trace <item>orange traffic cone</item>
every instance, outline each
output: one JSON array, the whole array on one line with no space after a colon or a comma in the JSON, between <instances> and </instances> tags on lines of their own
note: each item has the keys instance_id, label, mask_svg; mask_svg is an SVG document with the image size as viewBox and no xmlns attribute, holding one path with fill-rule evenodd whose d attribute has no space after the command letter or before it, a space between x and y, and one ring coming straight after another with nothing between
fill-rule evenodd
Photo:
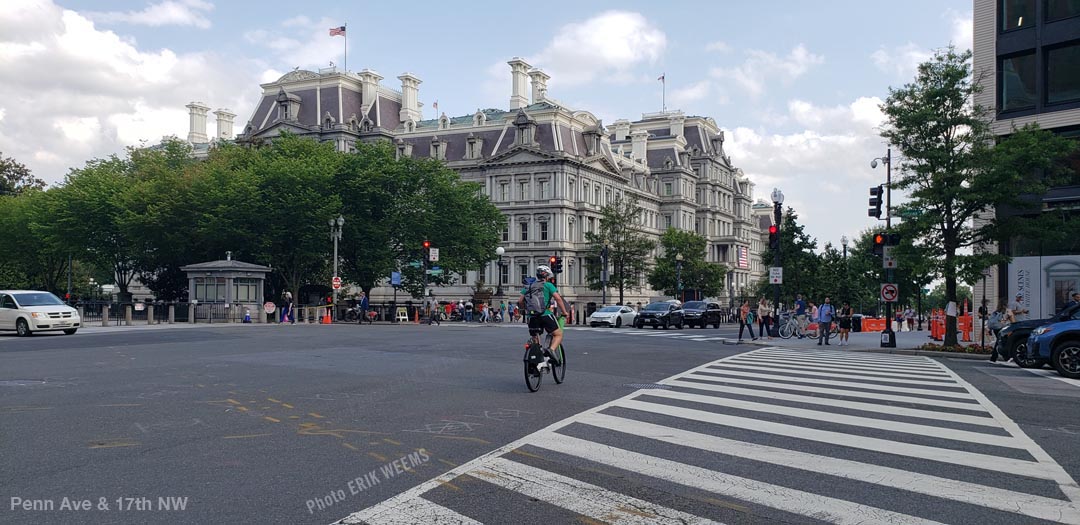
<instances>
[{"instance_id":1,"label":"orange traffic cone","mask_svg":"<svg viewBox=\"0 0 1080 525\"><path fill-rule=\"evenodd\" d=\"M418 307L415 311L414 320L414 324L419 324L419 309Z\"/></svg>"},{"instance_id":2,"label":"orange traffic cone","mask_svg":"<svg viewBox=\"0 0 1080 525\"><path fill-rule=\"evenodd\" d=\"M331 316L329 307L327 308L321 321L322 324L332 324Z\"/></svg>"}]
</instances>

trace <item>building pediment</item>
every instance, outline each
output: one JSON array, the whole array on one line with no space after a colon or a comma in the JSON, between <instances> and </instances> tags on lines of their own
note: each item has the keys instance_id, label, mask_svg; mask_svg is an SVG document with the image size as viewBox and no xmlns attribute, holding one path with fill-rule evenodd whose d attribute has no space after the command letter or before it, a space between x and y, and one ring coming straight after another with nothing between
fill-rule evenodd
<instances>
[{"instance_id":1,"label":"building pediment","mask_svg":"<svg viewBox=\"0 0 1080 525\"><path fill-rule=\"evenodd\" d=\"M485 161L486 164L507 164L522 163L545 162L553 160L562 160L561 156L552 154L531 146L515 146L507 151L491 158Z\"/></svg>"},{"instance_id":2,"label":"building pediment","mask_svg":"<svg viewBox=\"0 0 1080 525\"><path fill-rule=\"evenodd\" d=\"M597 170L616 174L620 174L621 170L611 162L611 160L605 155L597 155L587 158L582 161L586 166Z\"/></svg>"}]
</instances>

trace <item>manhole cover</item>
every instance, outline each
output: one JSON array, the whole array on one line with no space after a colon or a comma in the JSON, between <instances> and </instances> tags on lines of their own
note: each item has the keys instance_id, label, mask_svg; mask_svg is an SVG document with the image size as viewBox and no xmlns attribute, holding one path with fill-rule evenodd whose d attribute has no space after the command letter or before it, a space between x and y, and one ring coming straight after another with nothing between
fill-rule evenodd
<instances>
[{"instance_id":1,"label":"manhole cover","mask_svg":"<svg viewBox=\"0 0 1080 525\"><path fill-rule=\"evenodd\" d=\"M45 381L37 380L0 380L0 387L7 386L34 386L43 385L47 383Z\"/></svg>"},{"instance_id":2,"label":"manhole cover","mask_svg":"<svg viewBox=\"0 0 1080 525\"><path fill-rule=\"evenodd\" d=\"M656 383L631 383L629 384L624 384L624 386L636 389L670 389L670 386Z\"/></svg>"}]
</instances>

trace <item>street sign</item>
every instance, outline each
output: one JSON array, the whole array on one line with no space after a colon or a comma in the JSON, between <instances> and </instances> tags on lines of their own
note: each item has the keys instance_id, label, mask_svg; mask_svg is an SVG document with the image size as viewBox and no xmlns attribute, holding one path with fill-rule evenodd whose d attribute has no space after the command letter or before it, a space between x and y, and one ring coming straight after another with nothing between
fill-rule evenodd
<instances>
[{"instance_id":1,"label":"street sign","mask_svg":"<svg viewBox=\"0 0 1080 525\"><path fill-rule=\"evenodd\" d=\"M783 267L769 267L769 280L770 284L783 284Z\"/></svg>"},{"instance_id":2,"label":"street sign","mask_svg":"<svg viewBox=\"0 0 1080 525\"><path fill-rule=\"evenodd\" d=\"M439 261L439 248L437 248L431 247L433 248L429 248L429 259L431 262L435 262Z\"/></svg>"},{"instance_id":3,"label":"street sign","mask_svg":"<svg viewBox=\"0 0 1080 525\"><path fill-rule=\"evenodd\" d=\"M340 289L342 285L342 281L340 277L338 276L334 276L332 280L332 288L335 290Z\"/></svg>"},{"instance_id":4,"label":"street sign","mask_svg":"<svg viewBox=\"0 0 1080 525\"><path fill-rule=\"evenodd\" d=\"M903 218L915 218L920 217L923 213L923 209L913 208L906 208L908 209L903 209L898 212L898 215Z\"/></svg>"},{"instance_id":5,"label":"street sign","mask_svg":"<svg viewBox=\"0 0 1080 525\"><path fill-rule=\"evenodd\" d=\"M417 261L413 261L409 263L410 266L414 268L420 268L421 266L421 262Z\"/></svg>"},{"instance_id":6,"label":"street sign","mask_svg":"<svg viewBox=\"0 0 1080 525\"><path fill-rule=\"evenodd\" d=\"M426 271L427 274L432 275L441 275L445 272L441 269L435 268L437 269L430 269Z\"/></svg>"},{"instance_id":7,"label":"street sign","mask_svg":"<svg viewBox=\"0 0 1080 525\"><path fill-rule=\"evenodd\" d=\"M401 273L399 272L395 271L391 273L391 285L395 287L401 286Z\"/></svg>"},{"instance_id":8,"label":"street sign","mask_svg":"<svg viewBox=\"0 0 1080 525\"><path fill-rule=\"evenodd\" d=\"M267 301L263 306L265 313L269 314L273 314L276 310L276 304L270 301Z\"/></svg>"},{"instance_id":9,"label":"street sign","mask_svg":"<svg viewBox=\"0 0 1080 525\"><path fill-rule=\"evenodd\" d=\"M895 257L890 254L892 246L885 245L887 246L883 246L883 269L897 269L897 262Z\"/></svg>"},{"instance_id":10,"label":"street sign","mask_svg":"<svg viewBox=\"0 0 1080 525\"><path fill-rule=\"evenodd\" d=\"M881 285L880 296L883 301L888 302L898 302L898 286L894 283L883 283Z\"/></svg>"},{"instance_id":11,"label":"street sign","mask_svg":"<svg viewBox=\"0 0 1080 525\"><path fill-rule=\"evenodd\" d=\"M608 271L606 269L601 271L601 279L600 279L602 283L606 283L610 280L609 279Z\"/></svg>"}]
</instances>

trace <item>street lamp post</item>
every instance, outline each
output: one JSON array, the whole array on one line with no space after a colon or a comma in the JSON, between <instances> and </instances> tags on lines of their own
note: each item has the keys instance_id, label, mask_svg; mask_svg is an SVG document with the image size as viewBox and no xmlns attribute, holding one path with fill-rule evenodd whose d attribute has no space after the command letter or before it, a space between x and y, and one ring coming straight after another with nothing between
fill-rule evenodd
<instances>
[{"instance_id":1,"label":"street lamp post","mask_svg":"<svg viewBox=\"0 0 1080 525\"><path fill-rule=\"evenodd\" d=\"M777 187L771 192L771 197L774 204L774 223L777 227L777 238L776 247L774 253L774 267L781 268L781 246L780 237L783 233L780 229L782 217L782 205L784 201L784 194ZM779 320L780 308L780 283L773 284L774 292L774 299L775 319ZM779 322L774 322L771 327L775 332L774 336L779 336Z\"/></svg>"},{"instance_id":2,"label":"street lamp post","mask_svg":"<svg viewBox=\"0 0 1080 525\"><path fill-rule=\"evenodd\" d=\"M504 292L502 288L502 279L504 263L504 259L505 249L500 246L496 248L495 252L498 257L498 275L496 276L497 284L498 282L496 293L497 296L502 296Z\"/></svg>"},{"instance_id":3,"label":"street lamp post","mask_svg":"<svg viewBox=\"0 0 1080 525\"><path fill-rule=\"evenodd\" d=\"M891 148L888 148L886 157L876 158L871 161L871 168L876 168L877 164L879 160L885 164L887 171L887 179L885 187L886 196L885 209L886 231L891 231ZM896 344L895 334L892 328L892 302L885 302L885 329L882 333L881 347L895 348ZM887 283L893 283L893 269L890 268L885 270L886 275L885 279Z\"/></svg>"},{"instance_id":4,"label":"street lamp post","mask_svg":"<svg viewBox=\"0 0 1080 525\"><path fill-rule=\"evenodd\" d=\"M986 323L989 313L989 304L986 299L986 291L987 279L991 276L990 269L988 268L982 272L983 281L982 294L982 304L980 306L980 317L981 321L980 326L981 330L981 347L985 348Z\"/></svg>"},{"instance_id":5,"label":"street lamp post","mask_svg":"<svg viewBox=\"0 0 1080 525\"><path fill-rule=\"evenodd\" d=\"M842 290L843 296L843 300L850 301L848 294L849 293L848 286L849 276L847 260L847 252L849 240L846 235L842 235L840 242L841 242L842 247L845 272Z\"/></svg>"},{"instance_id":6,"label":"street lamp post","mask_svg":"<svg viewBox=\"0 0 1080 525\"><path fill-rule=\"evenodd\" d=\"M328 221L331 231L330 235L333 241L334 250L333 257L333 276L336 280L338 276L338 242L341 238L342 234L342 228L345 221L344 217L340 215L335 219L331 217ZM331 318L333 321L336 316L336 306L338 298L338 288L332 288L333 294L333 303L331 307Z\"/></svg>"},{"instance_id":7,"label":"street lamp post","mask_svg":"<svg viewBox=\"0 0 1080 525\"><path fill-rule=\"evenodd\" d=\"M682 289L681 272L684 258L682 254L678 253L675 258L676 262L677 276L677 285L676 292L677 290L676 298L681 301L682 299L681 293Z\"/></svg>"}]
</instances>

